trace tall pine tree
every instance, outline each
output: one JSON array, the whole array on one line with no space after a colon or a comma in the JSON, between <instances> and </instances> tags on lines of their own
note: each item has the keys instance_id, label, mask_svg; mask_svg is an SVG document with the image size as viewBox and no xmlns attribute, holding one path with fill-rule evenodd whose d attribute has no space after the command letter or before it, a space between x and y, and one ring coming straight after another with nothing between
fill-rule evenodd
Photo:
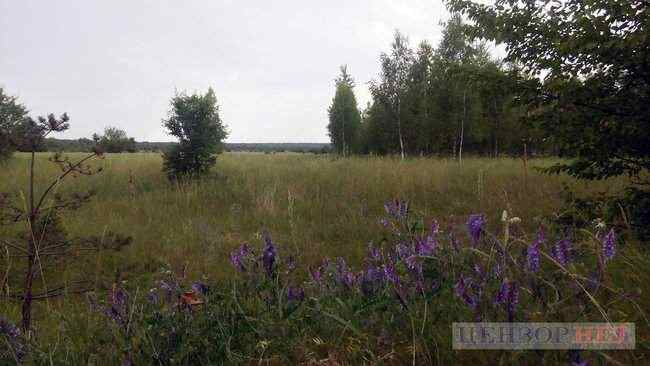
<instances>
[{"instance_id":1,"label":"tall pine tree","mask_svg":"<svg viewBox=\"0 0 650 366\"><path fill-rule=\"evenodd\" d=\"M355 153L359 151L359 131L361 119L353 89L354 87L354 81L347 71L347 66L343 65L340 69L340 74L335 80L336 90L334 98L331 105L328 110L329 120L328 129L330 138L335 151L339 154L346 156L351 153Z\"/></svg>"}]
</instances>

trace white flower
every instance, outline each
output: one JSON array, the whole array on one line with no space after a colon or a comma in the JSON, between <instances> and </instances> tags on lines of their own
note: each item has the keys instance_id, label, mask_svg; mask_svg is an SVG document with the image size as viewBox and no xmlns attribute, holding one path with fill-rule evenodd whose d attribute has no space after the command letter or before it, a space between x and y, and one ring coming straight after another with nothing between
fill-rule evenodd
<instances>
[{"instance_id":1,"label":"white flower","mask_svg":"<svg viewBox=\"0 0 650 366\"><path fill-rule=\"evenodd\" d=\"M508 220L508 214L506 210L503 210L501 220L503 222L507 222Z\"/></svg>"},{"instance_id":2,"label":"white flower","mask_svg":"<svg viewBox=\"0 0 650 366\"><path fill-rule=\"evenodd\" d=\"M513 217L509 219L509 223L516 224L516 223L520 223L521 221L522 220L518 217Z\"/></svg>"}]
</instances>

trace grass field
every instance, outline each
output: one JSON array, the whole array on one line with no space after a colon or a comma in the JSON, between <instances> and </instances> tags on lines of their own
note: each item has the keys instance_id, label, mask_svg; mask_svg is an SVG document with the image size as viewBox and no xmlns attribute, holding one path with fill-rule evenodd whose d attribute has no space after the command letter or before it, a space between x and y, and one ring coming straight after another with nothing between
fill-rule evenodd
<instances>
[{"instance_id":1,"label":"grass field","mask_svg":"<svg viewBox=\"0 0 650 366\"><path fill-rule=\"evenodd\" d=\"M243 242L256 240L263 229L272 233L277 242L309 262L313 256L344 256L354 259L365 253L366 245L374 239L385 201L396 198L408 200L412 208L428 217L444 220L455 214L461 221L470 213L486 213L491 223L498 223L504 209L522 218L524 227L535 228L540 217L556 214L560 208L562 187L564 183L580 191L611 191L617 188L608 183L579 183L569 178L543 175L532 169L524 170L521 159L466 159L462 165L448 159L415 159L404 162L389 158L360 158L338 159L319 155L234 153L220 156L215 177L190 185L170 185L161 171L161 157L156 154L110 154L95 163L103 165L105 171L95 176L72 179L61 185L60 192L93 190L97 194L91 202L67 217L64 224L71 235L99 235L108 229L134 237L134 243L118 259L107 257L105 263L90 270L100 279L121 269L126 277L145 275L165 264L177 268L187 264L190 274L206 274L216 278L229 275L228 253ZM26 156L20 154L2 173L0 192L25 192L28 166ZM41 183L56 176L56 167L46 160L49 154L40 154L38 164ZM532 160L529 167L549 165L548 160Z\"/></svg>"},{"instance_id":2,"label":"grass field","mask_svg":"<svg viewBox=\"0 0 650 366\"><path fill-rule=\"evenodd\" d=\"M549 176L538 173L534 168L551 164L551 159L530 160L526 169L520 159L500 159L468 158L461 163L446 159L418 158L401 161L393 158L361 157L337 159L327 155L230 153L220 156L212 177L190 184L169 184L161 170L161 157L156 154L110 154L94 163L104 166L104 171L94 176L71 178L58 188L61 193L92 189L96 194L91 201L64 217L64 225L71 236L101 235L109 230L131 236L133 243L119 252L102 252L99 256L68 265L60 278L84 278L93 280L98 291L109 289L117 274L132 287L144 287L164 268L186 273L187 277L214 282L229 279L235 272L229 262L229 254L243 242L258 243L263 230L269 231L283 253L295 256L300 264L317 265L323 257L344 257L353 265L360 265L369 243L378 239L379 220L384 214L384 202L397 198L409 201L413 212L427 219L437 218L443 227L449 223L464 224L468 214L486 213L488 227L498 230L503 209L520 218L519 231L533 233L543 220L558 214L562 206L561 192L565 185L580 193L613 192L621 188L617 181L583 183L564 176ZM43 337L56 337L55 324L72 312L83 313L86 308L79 296L72 295L62 299L39 303L35 311L35 322ZM24 196L27 176L27 155L18 154L0 173L0 191ZM57 174L56 167L47 161L48 153L38 155L38 188ZM19 305L8 302L0 306L0 310L14 320L19 318ZM19 278L13 277L7 282L10 288L20 289ZM0 235L13 235L11 228L0 228ZM13 265L8 258L1 266Z\"/></svg>"}]
</instances>

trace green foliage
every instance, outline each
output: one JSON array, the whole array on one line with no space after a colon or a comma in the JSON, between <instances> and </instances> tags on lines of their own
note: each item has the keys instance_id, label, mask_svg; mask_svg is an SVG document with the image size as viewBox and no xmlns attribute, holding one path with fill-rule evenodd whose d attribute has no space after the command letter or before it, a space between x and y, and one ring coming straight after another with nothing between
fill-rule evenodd
<instances>
[{"instance_id":1,"label":"green foliage","mask_svg":"<svg viewBox=\"0 0 650 366\"><path fill-rule=\"evenodd\" d=\"M134 138L129 138L124 130L122 130L116 127L106 127L102 136L95 134L93 135L93 139L102 150L107 153L136 152L136 143Z\"/></svg>"},{"instance_id":2,"label":"green foliage","mask_svg":"<svg viewBox=\"0 0 650 366\"><path fill-rule=\"evenodd\" d=\"M467 27L459 14L455 14L444 26L442 40L436 48L425 42L420 43L416 50L411 50L402 34L396 34L391 55L382 55L380 59L382 67L379 80L371 85L373 100L364 113L362 130L363 152L381 154L427 155L431 154L450 155L461 159L463 151L494 156L502 154L519 155L524 152L524 145L528 144L528 151L539 152L549 151L532 126L523 126L518 122L524 111L516 102L519 85L526 82L527 76L516 67L490 58L485 44L472 42L467 33Z\"/></svg>"},{"instance_id":3,"label":"green foliage","mask_svg":"<svg viewBox=\"0 0 650 366\"><path fill-rule=\"evenodd\" d=\"M579 178L596 179L626 175L638 180L641 172L650 168L650 131L648 123L650 119L650 85L648 12L650 5L646 0L572 0L552 2L537 0L523 2L514 0L498 0L492 5L485 5L466 0L447 0L450 10L464 12L474 23L469 31L475 36L506 44L507 61L515 62L531 74L543 76L540 82L530 84L521 93L522 102L528 106L534 121L541 125L548 139L552 139L561 154L575 158L571 162L558 164L549 172L566 172Z\"/></svg>"},{"instance_id":4,"label":"green foliage","mask_svg":"<svg viewBox=\"0 0 650 366\"><path fill-rule=\"evenodd\" d=\"M0 161L5 160L16 150L15 136L18 126L24 121L27 116L27 109L17 101L17 97L7 95L1 87L0 90Z\"/></svg>"},{"instance_id":5,"label":"green foliage","mask_svg":"<svg viewBox=\"0 0 650 366\"><path fill-rule=\"evenodd\" d=\"M353 89L354 87L354 82L351 76L347 72L347 68L345 65L340 68L341 74L335 81L336 89L336 93L331 105L328 110L329 120L328 129L330 138L334 149L338 154L347 155L350 153L358 152L358 146L360 122L361 119Z\"/></svg>"},{"instance_id":6,"label":"green foliage","mask_svg":"<svg viewBox=\"0 0 650 366\"><path fill-rule=\"evenodd\" d=\"M172 147L163 154L164 162L163 169L171 180L182 177L195 177L205 174L216 162L215 154L221 152L224 139L229 135L219 115L219 108L214 92L211 87L205 95L198 94L188 95L181 93L172 98L170 116L162 122L167 131L179 140L179 144Z\"/></svg>"}]
</instances>

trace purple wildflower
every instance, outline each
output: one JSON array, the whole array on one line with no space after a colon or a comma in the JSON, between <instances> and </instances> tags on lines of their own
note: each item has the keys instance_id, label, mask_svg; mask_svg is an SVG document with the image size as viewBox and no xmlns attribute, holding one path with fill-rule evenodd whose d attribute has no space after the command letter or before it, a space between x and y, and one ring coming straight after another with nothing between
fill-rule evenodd
<instances>
[{"instance_id":1,"label":"purple wildflower","mask_svg":"<svg viewBox=\"0 0 650 366\"><path fill-rule=\"evenodd\" d=\"M384 206L386 213L396 219L403 219L407 217L408 213L408 202L401 200L395 199L395 200L387 202Z\"/></svg>"},{"instance_id":2,"label":"purple wildflower","mask_svg":"<svg viewBox=\"0 0 650 366\"><path fill-rule=\"evenodd\" d=\"M337 271L336 273L337 277L337 281L348 288L352 288L355 281L355 275L349 270L345 261L343 258L339 257L337 260Z\"/></svg>"},{"instance_id":3,"label":"purple wildflower","mask_svg":"<svg viewBox=\"0 0 650 366\"><path fill-rule=\"evenodd\" d=\"M368 266L363 272L360 277L360 289L364 295L369 296L375 293L377 289L383 285L385 276L382 270L374 266Z\"/></svg>"},{"instance_id":4,"label":"purple wildflower","mask_svg":"<svg viewBox=\"0 0 650 366\"><path fill-rule=\"evenodd\" d=\"M231 261L233 265L238 271L242 272L246 270L244 263L245 258L250 254L250 250L247 244L243 243L239 249L232 252L230 256Z\"/></svg>"},{"instance_id":5,"label":"purple wildflower","mask_svg":"<svg viewBox=\"0 0 650 366\"><path fill-rule=\"evenodd\" d=\"M398 285L400 281L399 276L393 263L390 261L384 265L384 272L385 276L389 281L395 285Z\"/></svg>"},{"instance_id":6,"label":"purple wildflower","mask_svg":"<svg viewBox=\"0 0 650 366\"><path fill-rule=\"evenodd\" d=\"M385 228L388 228L390 224L388 220L385 218L381 218L379 221L380 225Z\"/></svg>"},{"instance_id":7,"label":"purple wildflower","mask_svg":"<svg viewBox=\"0 0 650 366\"><path fill-rule=\"evenodd\" d=\"M364 278L370 281L375 282L383 282L383 281L385 277L384 271L373 266L371 266L365 269L367 270L364 273Z\"/></svg>"},{"instance_id":8,"label":"purple wildflower","mask_svg":"<svg viewBox=\"0 0 650 366\"><path fill-rule=\"evenodd\" d=\"M430 234L433 236L437 235L439 232L439 224L435 219L431 221L430 226Z\"/></svg>"},{"instance_id":9,"label":"purple wildflower","mask_svg":"<svg viewBox=\"0 0 650 366\"><path fill-rule=\"evenodd\" d=\"M421 258L416 255L412 255L407 258L404 261L408 268L410 270L421 276L422 272L422 265Z\"/></svg>"},{"instance_id":10,"label":"purple wildflower","mask_svg":"<svg viewBox=\"0 0 650 366\"><path fill-rule=\"evenodd\" d=\"M483 231L486 220L484 214L473 214L468 217L467 225L468 231L473 241L474 245L478 244Z\"/></svg>"},{"instance_id":11,"label":"purple wildflower","mask_svg":"<svg viewBox=\"0 0 650 366\"><path fill-rule=\"evenodd\" d=\"M265 245L262 256L262 260L267 276L270 277L272 276L276 259L277 253L275 246L271 239L270 235L268 233L264 233L264 239Z\"/></svg>"},{"instance_id":12,"label":"purple wildflower","mask_svg":"<svg viewBox=\"0 0 650 366\"><path fill-rule=\"evenodd\" d=\"M0 315L0 338L6 338L6 346L9 346L11 352L15 358L18 362L22 362L23 358L26 356L27 352L25 345L22 339L22 335L20 329L16 326Z\"/></svg>"},{"instance_id":13,"label":"purple wildflower","mask_svg":"<svg viewBox=\"0 0 650 366\"><path fill-rule=\"evenodd\" d=\"M147 296L147 300L150 304L154 305L157 305L159 302L159 297L157 292L156 289L151 289L148 294Z\"/></svg>"},{"instance_id":14,"label":"purple wildflower","mask_svg":"<svg viewBox=\"0 0 650 366\"><path fill-rule=\"evenodd\" d=\"M564 238L559 241L553 246L552 251L552 257L559 263L564 266L568 264L570 260L571 242L568 238Z\"/></svg>"},{"instance_id":15,"label":"purple wildflower","mask_svg":"<svg viewBox=\"0 0 650 366\"><path fill-rule=\"evenodd\" d=\"M371 244L373 243L369 244L369 249L368 258L373 261L380 261L382 257L382 255L381 250L377 247L376 247Z\"/></svg>"},{"instance_id":16,"label":"purple wildflower","mask_svg":"<svg viewBox=\"0 0 650 366\"><path fill-rule=\"evenodd\" d=\"M486 277L486 273L480 264L476 263L474 266L474 271L478 278L482 280L484 280Z\"/></svg>"},{"instance_id":17,"label":"purple wildflower","mask_svg":"<svg viewBox=\"0 0 650 366\"><path fill-rule=\"evenodd\" d=\"M198 294L205 295L208 293L208 286L202 283L198 282L197 282L191 285L193 291Z\"/></svg>"},{"instance_id":18,"label":"purple wildflower","mask_svg":"<svg viewBox=\"0 0 650 366\"><path fill-rule=\"evenodd\" d=\"M6 336L9 340L16 340L21 336L21 332L20 329L3 317L0 316L0 335Z\"/></svg>"},{"instance_id":19,"label":"purple wildflower","mask_svg":"<svg viewBox=\"0 0 650 366\"><path fill-rule=\"evenodd\" d=\"M463 300L470 308L475 309L479 305L475 297L471 296L469 293L468 287L471 287L471 280L466 280L462 275L459 279L454 288L455 294Z\"/></svg>"},{"instance_id":20,"label":"purple wildflower","mask_svg":"<svg viewBox=\"0 0 650 366\"><path fill-rule=\"evenodd\" d=\"M537 240L531 244L527 249L527 261L528 269L532 272L537 272L540 267L540 252L539 248L540 242Z\"/></svg>"},{"instance_id":21,"label":"purple wildflower","mask_svg":"<svg viewBox=\"0 0 650 366\"><path fill-rule=\"evenodd\" d=\"M501 285L500 289L497 294L495 300L495 304L504 305L506 309L508 316L508 321L511 322L514 320L514 315L517 305L519 301L519 290L516 282L509 282L504 280Z\"/></svg>"},{"instance_id":22,"label":"purple wildflower","mask_svg":"<svg viewBox=\"0 0 650 366\"><path fill-rule=\"evenodd\" d=\"M398 244L397 243L396 249L397 255L400 260L405 260L412 255L412 251L410 247L402 243Z\"/></svg>"},{"instance_id":23,"label":"purple wildflower","mask_svg":"<svg viewBox=\"0 0 650 366\"><path fill-rule=\"evenodd\" d=\"M290 272L294 271L296 268L297 267L295 258L293 256L289 256L287 260L287 271Z\"/></svg>"},{"instance_id":24,"label":"purple wildflower","mask_svg":"<svg viewBox=\"0 0 650 366\"><path fill-rule=\"evenodd\" d=\"M161 290L163 290L168 301L171 301L172 298L178 296L179 292L180 294L180 289L177 283L171 283L167 281L163 280L161 280L159 286Z\"/></svg>"},{"instance_id":25,"label":"purple wildflower","mask_svg":"<svg viewBox=\"0 0 650 366\"><path fill-rule=\"evenodd\" d=\"M287 290L287 300L290 302L301 302L304 300L305 296L304 289L299 287L288 287Z\"/></svg>"},{"instance_id":26,"label":"purple wildflower","mask_svg":"<svg viewBox=\"0 0 650 366\"><path fill-rule=\"evenodd\" d=\"M128 320L128 296L126 292L122 289L118 287L113 289L109 294L109 299L108 303L109 307L105 310L105 314L115 322L121 325L125 325Z\"/></svg>"},{"instance_id":27,"label":"purple wildflower","mask_svg":"<svg viewBox=\"0 0 650 366\"><path fill-rule=\"evenodd\" d=\"M427 235L426 238L418 238L416 242L416 251L418 255L423 256L432 256L437 246L436 239L431 235Z\"/></svg>"},{"instance_id":28,"label":"purple wildflower","mask_svg":"<svg viewBox=\"0 0 650 366\"><path fill-rule=\"evenodd\" d=\"M613 228L602 238L602 249L605 263L607 262L615 257L616 250L615 246L616 242L616 235Z\"/></svg>"}]
</instances>

